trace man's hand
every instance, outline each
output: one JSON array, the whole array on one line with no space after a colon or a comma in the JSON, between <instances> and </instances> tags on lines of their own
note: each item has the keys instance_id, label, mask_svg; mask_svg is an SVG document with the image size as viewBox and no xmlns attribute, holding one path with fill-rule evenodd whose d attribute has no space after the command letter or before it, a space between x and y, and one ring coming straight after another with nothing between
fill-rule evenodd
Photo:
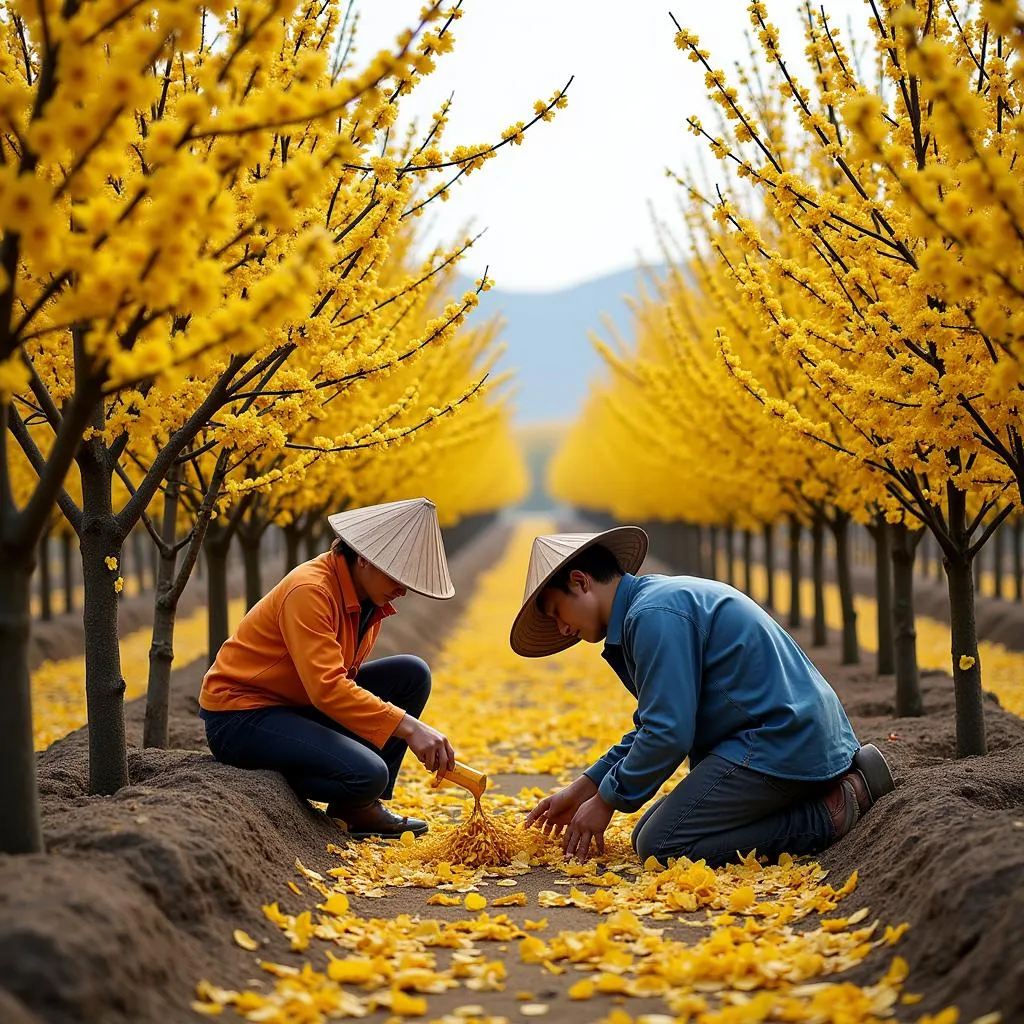
<instances>
[{"instance_id":1,"label":"man's hand","mask_svg":"<svg viewBox=\"0 0 1024 1024\"><path fill-rule=\"evenodd\" d=\"M560 836L582 804L597 793L597 786L586 776L582 776L567 787L552 795L541 800L526 818L525 827L529 828L536 824L540 825L545 835Z\"/></svg>"},{"instance_id":2,"label":"man's hand","mask_svg":"<svg viewBox=\"0 0 1024 1024\"><path fill-rule=\"evenodd\" d=\"M406 714L395 730L394 736L405 740L409 748L427 770L438 773L438 778L443 778L446 773L454 768L456 759L453 747L445 735L411 716Z\"/></svg>"},{"instance_id":3,"label":"man's hand","mask_svg":"<svg viewBox=\"0 0 1024 1024\"><path fill-rule=\"evenodd\" d=\"M581 805L569 823L563 844L563 848L567 857L576 857L581 863L588 859L591 841L594 841L597 855L604 855L604 834L614 813L614 809L597 793Z\"/></svg>"}]
</instances>

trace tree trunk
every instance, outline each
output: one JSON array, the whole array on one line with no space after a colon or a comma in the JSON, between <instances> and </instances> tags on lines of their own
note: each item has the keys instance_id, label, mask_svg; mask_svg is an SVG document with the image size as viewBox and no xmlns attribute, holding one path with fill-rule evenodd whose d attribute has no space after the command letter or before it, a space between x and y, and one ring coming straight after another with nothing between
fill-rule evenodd
<instances>
[{"instance_id":1,"label":"tree trunk","mask_svg":"<svg viewBox=\"0 0 1024 1024\"><path fill-rule=\"evenodd\" d=\"M817 647L826 646L828 641L828 634L825 610L825 576L824 535L825 524L823 515L817 513L812 524L812 571L814 590L814 615L812 645Z\"/></svg>"},{"instance_id":2,"label":"tree trunk","mask_svg":"<svg viewBox=\"0 0 1024 1024\"><path fill-rule=\"evenodd\" d=\"M227 562L230 540L223 537L223 528L212 528L208 530L204 545L208 574L207 582L208 602L208 664L212 665L220 648L229 637L228 610Z\"/></svg>"},{"instance_id":3,"label":"tree trunk","mask_svg":"<svg viewBox=\"0 0 1024 1024\"><path fill-rule=\"evenodd\" d=\"M900 717L921 716L924 712L920 689L916 642L916 619L914 605L914 575L916 550L921 538L921 531L912 531L903 523L892 526L890 535L893 570L893 635L896 715Z\"/></svg>"},{"instance_id":4,"label":"tree trunk","mask_svg":"<svg viewBox=\"0 0 1024 1024\"><path fill-rule=\"evenodd\" d=\"M802 526L799 519L795 516L791 516L789 520L788 542L789 596L788 626L792 629L800 628L802 624L801 591L802 574L801 567L801 553L800 549Z\"/></svg>"},{"instance_id":5,"label":"tree trunk","mask_svg":"<svg viewBox=\"0 0 1024 1024\"><path fill-rule=\"evenodd\" d=\"M85 442L79 461L83 500L81 543L84 586L84 615L86 686L88 714L90 793L94 795L110 795L129 784L124 719L124 700L125 684L121 671L118 631L118 595L114 585L119 572L108 568L105 559L113 557L120 563L124 538L113 515L112 502L112 476L102 441Z\"/></svg>"},{"instance_id":6,"label":"tree trunk","mask_svg":"<svg viewBox=\"0 0 1024 1024\"><path fill-rule=\"evenodd\" d=\"M684 528L688 553L693 567L692 574L698 577L707 577L702 540L702 533L700 525L686 524Z\"/></svg>"},{"instance_id":7,"label":"tree trunk","mask_svg":"<svg viewBox=\"0 0 1024 1024\"><path fill-rule=\"evenodd\" d=\"M293 523L284 527L285 543L285 575L299 564L300 556L300 546L302 534L300 529Z\"/></svg>"},{"instance_id":8,"label":"tree trunk","mask_svg":"<svg viewBox=\"0 0 1024 1024\"><path fill-rule=\"evenodd\" d=\"M61 556L63 571L64 613L70 613L74 611L75 603L74 567L73 548L73 534L67 529L63 529L60 535Z\"/></svg>"},{"instance_id":9,"label":"tree trunk","mask_svg":"<svg viewBox=\"0 0 1024 1024\"><path fill-rule=\"evenodd\" d=\"M836 547L837 578L840 598L842 619L842 665L848 665L860 663L860 655L856 627L856 615L849 546L849 530L850 516L844 512L837 512L834 518L827 521L834 538Z\"/></svg>"},{"instance_id":10,"label":"tree trunk","mask_svg":"<svg viewBox=\"0 0 1024 1024\"><path fill-rule=\"evenodd\" d=\"M725 582L731 586L735 586L735 576L733 560L734 554L734 526L730 523L725 528L724 538L725 556Z\"/></svg>"},{"instance_id":11,"label":"tree trunk","mask_svg":"<svg viewBox=\"0 0 1024 1024\"><path fill-rule=\"evenodd\" d=\"M319 523L314 522L310 526L306 534L306 558L309 560L314 558L321 553L321 531Z\"/></svg>"},{"instance_id":12,"label":"tree trunk","mask_svg":"<svg viewBox=\"0 0 1024 1024\"><path fill-rule=\"evenodd\" d=\"M1002 600L1004 574L1003 570L1004 550L1004 524L1001 524L994 532L989 541L992 549L994 590L994 597Z\"/></svg>"},{"instance_id":13,"label":"tree trunk","mask_svg":"<svg viewBox=\"0 0 1024 1024\"><path fill-rule=\"evenodd\" d=\"M246 609L251 609L263 596L261 577L260 554L260 546L261 536L257 531L255 535L245 532L239 531L239 541L242 548L245 580Z\"/></svg>"},{"instance_id":14,"label":"tree trunk","mask_svg":"<svg viewBox=\"0 0 1024 1024\"><path fill-rule=\"evenodd\" d=\"M975 614L975 596L971 560L963 555L952 557L947 553L945 563L950 601L952 666L956 705L956 744L958 757L986 754L986 740L980 658L978 650Z\"/></svg>"},{"instance_id":15,"label":"tree trunk","mask_svg":"<svg viewBox=\"0 0 1024 1024\"><path fill-rule=\"evenodd\" d=\"M895 655L893 629L893 577L892 528L886 521L883 515L879 515L868 529L874 542L874 555L876 598L876 621L878 642L876 670L879 676L893 674L895 669L894 659Z\"/></svg>"},{"instance_id":16,"label":"tree trunk","mask_svg":"<svg viewBox=\"0 0 1024 1024\"><path fill-rule=\"evenodd\" d=\"M765 607L769 610L775 610L775 590L774 586L775 578L775 550L774 537L775 533L773 524L767 523L763 525L764 558L766 574L766 586Z\"/></svg>"},{"instance_id":17,"label":"tree trunk","mask_svg":"<svg viewBox=\"0 0 1024 1024\"><path fill-rule=\"evenodd\" d=\"M717 526L710 526L709 532L710 569L709 578L716 580L721 580L719 561L719 531Z\"/></svg>"},{"instance_id":18,"label":"tree trunk","mask_svg":"<svg viewBox=\"0 0 1024 1024\"><path fill-rule=\"evenodd\" d=\"M744 529L743 534L744 587L744 589L748 596L753 597L752 572L753 570L753 537L750 530Z\"/></svg>"},{"instance_id":19,"label":"tree trunk","mask_svg":"<svg viewBox=\"0 0 1024 1024\"><path fill-rule=\"evenodd\" d=\"M41 537L39 543L39 556L38 560L39 580L40 616L43 621L50 621L52 617L52 594L50 556L50 530L46 528Z\"/></svg>"},{"instance_id":20,"label":"tree trunk","mask_svg":"<svg viewBox=\"0 0 1024 1024\"><path fill-rule=\"evenodd\" d=\"M31 580L35 564L35 550L31 546L18 557L6 551L0 559L0 665L4 665L3 712L0 716L0 829L0 854L42 853L43 845L35 771L30 676L28 669L28 646L30 627Z\"/></svg>"},{"instance_id":21,"label":"tree trunk","mask_svg":"<svg viewBox=\"0 0 1024 1024\"><path fill-rule=\"evenodd\" d=\"M136 529L131 534L133 560L139 593L144 593L147 587L147 582L145 570L146 554L146 542L149 538L143 536L140 530Z\"/></svg>"},{"instance_id":22,"label":"tree trunk","mask_svg":"<svg viewBox=\"0 0 1024 1024\"><path fill-rule=\"evenodd\" d=\"M163 520L161 535L166 547L162 549L154 545L160 556L159 571L155 586L154 618L149 658L149 672L143 742L144 747L167 748L169 741L169 720L170 678L174 655L173 637L178 597L173 591L177 566L176 530L181 468L176 465L169 474L165 488Z\"/></svg>"},{"instance_id":23,"label":"tree trunk","mask_svg":"<svg viewBox=\"0 0 1024 1024\"><path fill-rule=\"evenodd\" d=\"M1013 525L1013 560L1015 581L1014 588L1014 597L1017 602L1024 602L1024 514L1016 518Z\"/></svg>"}]
</instances>

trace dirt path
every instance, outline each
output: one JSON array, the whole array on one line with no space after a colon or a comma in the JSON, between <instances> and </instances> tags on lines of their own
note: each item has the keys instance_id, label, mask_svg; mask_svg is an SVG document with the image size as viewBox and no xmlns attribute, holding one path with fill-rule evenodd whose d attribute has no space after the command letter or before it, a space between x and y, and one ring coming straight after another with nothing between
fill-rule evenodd
<instances>
[{"instance_id":1,"label":"dirt path","mask_svg":"<svg viewBox=\"0 0 1024 1024\"><path fill-rule=\"evenodd\" d=\"M628 821L616 827L609 864L618 882L592 871L569 876L553 851L516 841L545 867L507 869L512 886L463 873L440 890L420 887L440 869L419 867L394 848L327 850L342 837L321 815L299 803L276 774L235 771L210 761L194 711L195 671L176 676L170 752L131 752L133 786L109 800L86 797L83 735L75 734L39 756L49 856L0 860L0 1020L11 1021L177 1022L198 1019L189 1006L200 978L268 1000L277 983L311 989L260 970L256 957L292 968L308 963L322 973L333 956L377 962L366 984L344 986L363 1002L376 990L408 1012L422 1006L401 1001L427 999L427 1020L474 1006L515 1021L540 1012L553 1021L595 1021L618 1009L633 1015L686 1009L661 991L647 998L622 993L668 977L697 979L716 1006L725 969L740 971L739 926L784 927L783 914L806 915L786 939L789 951L853 966L842 978L877 986L897 953L908 958L911 974L903 987L888 979L875 998L900 990L923 995L921 1004L895 1004L895 1020L911 1021L956 1002L965 1021L998 1008L1008 1023L1024 1019L1024 722L991 705L986 713L993 753L986 759L952 762L952 690L948 676L925 676L926 717L916 720L892 719L891 683L876 681L869 668L841 669L834 646L811 653L848 705L860 738L880 744L897 769L900 788L821 861L829 877L745 866L712 878L679 872L640 877L626 847ZM500 557L508 533L492 528L452 562L460 597L449 605L407 603L380 653L445 649L434 660L436 687L430 715L458 739L461 758L503 771L488 798L491 810L518 812L559 779L571 777L629 721L629 699L592 648L543 663L508 663L501 650L522 580L516 572L470 594L478 573ZM823 928L808 899L846 916L865 905L880 927L911 924L897 944L864 949L856 921ZM458 793L429 791L416 766L403 772L404 798L409 809L429 803L436 826L465 807ZM347 890L350 908L329 920L335 939L309 938L325 883ZM453 900L474 892L490 900L483 912L427 903L437 892ZM649 910L638 919L594 913L595 899ZM607 977L603 990L571 1000L570 986ZM833 984L796 1000L853 998ZM243 950L231 938L236 927L260 941L258 953ZM747 998L742 974L730 976L729 999ZM129 738L137 743L142 709L129 708ZM841 901L832 896L856 869L856 889ZM521 893L526 906L495 907L494 900ZM276 901L282 915L274 925L260 908ZM558 954L571 946L585 973ZM325 881L294 871L296 857ZM382 1022L391 1012L383 1005L367 1019ZM697 901L695 915L677 912L689 900ZM812 971L805 981L833 981ZM458 975L459 988L437 980Z\"/></svg>"}]
</instances>

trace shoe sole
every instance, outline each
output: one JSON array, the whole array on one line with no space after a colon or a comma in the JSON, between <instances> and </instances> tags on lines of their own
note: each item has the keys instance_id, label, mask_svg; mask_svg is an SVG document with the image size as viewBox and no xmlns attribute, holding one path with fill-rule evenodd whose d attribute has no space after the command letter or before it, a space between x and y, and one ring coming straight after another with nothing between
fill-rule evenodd
<instances>
[{"instance_id":1,"label":"shoe sole","mask_svg":"<svg viewBox=\"0 0 1024 1024\"><path fill-rule=\"evenodd\" d=\"M867 787L872 804L882 796L893 791L895 787L894 781L888 765L880 750L873 744L868 743L860 747L854 757L852 767L861 774Z\"/></svg>"},{"instance_id":2,"label":"shoe sole","mask_svg":"<svg viewBox=\"0 0 1024 1024\"><path fill-rule=\"evenodd\" d=\"M425 827L420 829L405 829L400 832L391 832L369 831L349 832L349 837L353 840L362 840L371 838L394 839L399 839L404 832L411 832L414 837L419 837L425 834L429 831L429 827Z\"/></svg>"}]
</instances>

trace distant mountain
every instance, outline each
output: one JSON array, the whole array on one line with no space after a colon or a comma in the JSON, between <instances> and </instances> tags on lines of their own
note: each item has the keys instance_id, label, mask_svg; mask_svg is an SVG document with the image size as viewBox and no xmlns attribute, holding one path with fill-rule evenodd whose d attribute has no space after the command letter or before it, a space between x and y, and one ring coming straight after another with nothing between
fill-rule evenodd
<instances>
[{"instance_id":1,"label":"distant mountain","mask_svg":"<svg viewBox=\"0 0 1024 1024\"><path fill-rule=\"evenodd\" d=\"M507 323L501 335L507 350L498 365L498 369L516 369L516 422L521 425L572 420L579 411L592 378L603 371L603 363L589 339L590 331L609 338L601 319L609 317L623 337L632 337L631 316L624 297L638 295L641 273L632 268L553 292L514 292L495 288L483 294L475 317L489 317L499 312ZM457 292L473 286L469 279L460 279Z\"/></svg>"}]
</instances>

